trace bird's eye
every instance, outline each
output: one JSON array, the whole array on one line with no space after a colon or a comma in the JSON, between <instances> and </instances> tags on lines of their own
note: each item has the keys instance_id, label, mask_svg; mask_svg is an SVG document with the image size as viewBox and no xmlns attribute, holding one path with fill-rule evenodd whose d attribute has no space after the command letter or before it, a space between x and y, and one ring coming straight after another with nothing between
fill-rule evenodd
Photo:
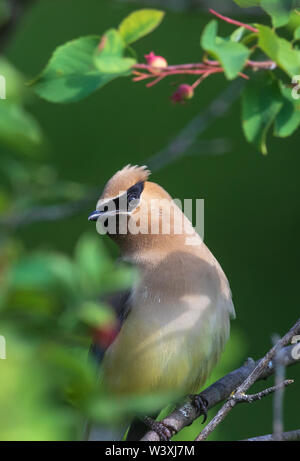
<instances>
[{"instance_id":1,"label":"bird's eye","mask_svg":"<svg viewBox=\"0 0 300 461\"><path fill-rule=\"evenodd\" d=\"M129 193L128 196L128 202L130 202L134 200L137 200L138 199L138 195L135 193Z\"/></svg>"},{"instance_id":2,"label":"bird's eye","mask_svg":"<svg viewBox=\"0 0 300 461\"><path fill-rule=\"evenodd\" d=\"M141 182L136 184L129 189L127 191L127 205L129 210L133 210L134 208L138 206L140 198L142 192L144 187L144 183Z\"/></svg>"}]
</instances>

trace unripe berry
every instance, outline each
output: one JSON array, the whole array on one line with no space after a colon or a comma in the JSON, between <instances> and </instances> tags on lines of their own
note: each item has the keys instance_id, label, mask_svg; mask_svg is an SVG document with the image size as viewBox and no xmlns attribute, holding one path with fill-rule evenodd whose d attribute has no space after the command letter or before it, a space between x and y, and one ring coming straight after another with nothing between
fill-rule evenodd
<instances>
[{"instance_id":1,"label":"unripe berry","mask_svg":"<svg viewBox=\"0 0 300 461\"><path fill-rule=\"evenodd\" d=\"M162 69L167 67L168 65L166 59L161 56L159 56L155 55L153 51L146 55L145 54L145 58L147 62L147 64L153 68L158 69Z\"/></svg>"},{"instance_id":2,"label":"unripe berry","mask_svg":"<svg viewBox=\"0 0 300 461\"><path fill-rule=\"evenodd\" d=\"M174 93L171 98L173 102L182 102L189 99L193 98L194 94L194 90L192 86L187 84L181 84Z\"/></svg>"}]
</instances>

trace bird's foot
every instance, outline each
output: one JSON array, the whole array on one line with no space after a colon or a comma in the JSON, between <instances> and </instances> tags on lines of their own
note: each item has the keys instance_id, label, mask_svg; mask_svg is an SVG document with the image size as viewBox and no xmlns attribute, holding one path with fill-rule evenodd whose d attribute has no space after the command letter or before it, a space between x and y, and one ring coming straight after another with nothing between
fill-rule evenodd
<instances>
[{"instance_id":1,"label":"bird's foot","mask_svg":"<svg viewBox=\"0 0 300 461\"><path fill-rule=\"evenodd\" d=\"M207 418L208 407L208 403L206 399L200 395L198 394L192 394L190 395L189 395L192 404L196 409L200 416L202 413L204 416L202 423L203 425Z\"/></svg>"},{"instance_id":2,"label":"bird's foot","mask_svg":"<svg viewBox=\"0 0 300 461\"><path fill-rule=\"evenodd\" d=\"M158 434L160 438L160 441L169 441L171 438L175 433L176 432L174 428L159 421L157 421L149 417L144 417L143 420L146 425L150 429Z\"/></svg>"}]
</instances>

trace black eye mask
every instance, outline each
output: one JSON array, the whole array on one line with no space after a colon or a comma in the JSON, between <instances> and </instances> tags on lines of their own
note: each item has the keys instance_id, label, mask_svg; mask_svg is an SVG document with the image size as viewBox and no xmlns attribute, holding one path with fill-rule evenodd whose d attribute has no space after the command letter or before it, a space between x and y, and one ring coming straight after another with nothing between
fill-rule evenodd
<instances>
[{"instance_id":1,"label":"black eye mask","mask_svg":"<svg viewBox=\"0 0 300 461\"><path fill-rule=\"evenodd\" d=\"M142 192L144 188L144 182L138 182L127 190L126 193L119 197L113 200L115 207L116 211L130 211L136 207L139 201ZM120 204L124 205L127 204L127 208L126 210L120 209Z\"/></svg>"},{"instance_id":2,"label":"black eye mask","mask_svg":"<svg viewBox=\"0 0 300 461\"><path fill-rule=\"evenodd\" d=\"M111 212L117 215L121 213L125 213L130 212L138 206L140 199L141 194L144 189L144 182L142 181L137 183L131 187L122 195L103 204L95 211L89 216L89 221L96 221L100 216L104 216Z\"/></svg>"}]
</instances>

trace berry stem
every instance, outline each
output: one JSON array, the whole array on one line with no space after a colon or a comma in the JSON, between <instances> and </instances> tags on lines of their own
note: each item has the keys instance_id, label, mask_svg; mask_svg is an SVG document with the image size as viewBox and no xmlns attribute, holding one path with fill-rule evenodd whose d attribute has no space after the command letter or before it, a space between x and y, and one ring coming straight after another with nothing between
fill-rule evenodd
<instances>
[{"instance_id":1,"label":"berry stem","mask_svg":"<svg viewBox=\"0 0 300 461\"><path fill-rule=\"evenodd\" d=\"M258 29L255 28L247 24L243 23L239 21L234 20L228 17L224 16L212 9L209 9L210 13L211 13L221 19L228 23L236 25L240 27L241 26L255 33L258 33Z\"/></svg>"}]
</instances>

